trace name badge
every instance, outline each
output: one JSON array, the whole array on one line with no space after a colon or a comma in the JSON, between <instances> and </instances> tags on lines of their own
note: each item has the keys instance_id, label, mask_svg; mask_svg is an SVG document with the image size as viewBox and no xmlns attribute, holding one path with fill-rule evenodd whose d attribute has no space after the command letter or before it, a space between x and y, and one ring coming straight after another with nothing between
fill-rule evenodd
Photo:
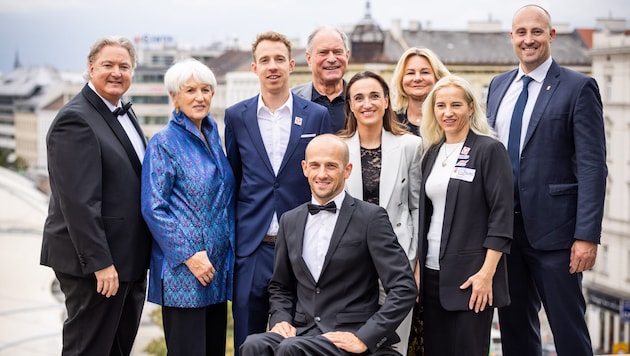
<instances>
[{"instance_id":1,"label":"name badge","mask_svg":"<svg viewBox=\"0 0 630 356\"><path fill-rule=\"evenodd\" d=\"M472 182L474 178L476 170L471 168L459 167L455 167L452 174L451 173L451 178L456 179L462 180L468 182Z\"/></svg>"}]
</instances>

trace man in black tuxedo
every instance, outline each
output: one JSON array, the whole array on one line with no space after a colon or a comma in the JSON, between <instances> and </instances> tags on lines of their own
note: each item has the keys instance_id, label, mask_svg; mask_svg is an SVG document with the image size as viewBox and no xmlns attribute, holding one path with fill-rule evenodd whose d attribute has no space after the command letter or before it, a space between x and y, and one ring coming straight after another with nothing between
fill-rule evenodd
<instances>
[{"instance_id":1,"label":"man in black tuxedo","mask_svg":"<svg viewBox=\"0 0 630 356\"><path fill-rule=\"evenodd\" d=\"M122 105L121 97L129 88L135 62L135 50L130 40L120 37L107 37L98 40L92 47L88 57L89 82L82 91L62 108L53 122L47 136L48 164L51 192L49 214L44 227L40 264L52 267L66 299L67 317L63 329L63 355L129 355L138 329L146 288L146 274L150 256L151 236L141 216L140 201L140 182L141 164L145 148L144 136L129 105Z\"/></svg>"},{"instance_id":2,"label":"man in black tuxedo","mask_svg":"<svg viewBox=\"0 0 630 356\"><path fill-rule=\"evenodd\" d=\"M308 179L312 195L312 203L302 205L284 214L281 219L274 261L274 270L270 285L270 332L250 335L240 349L241 355L343 355L366 352L375 355L400 355L390 347L400 339L394 331L413 306L418 291L405 253L398 243L384 208L355 199L344 191L345 182L352 169L346 144L339 138L329 133L315 137L307 146L305 159L302 163L303 172ZM381 306L378 302L380 279L388 296Z\"/></svg>"}]
</instances>

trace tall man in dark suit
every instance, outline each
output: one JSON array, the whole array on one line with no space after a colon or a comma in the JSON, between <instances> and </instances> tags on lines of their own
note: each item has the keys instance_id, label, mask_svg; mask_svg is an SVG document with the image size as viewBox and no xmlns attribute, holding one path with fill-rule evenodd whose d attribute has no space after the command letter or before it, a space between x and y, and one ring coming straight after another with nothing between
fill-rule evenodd
<instances>
[{"instance_id":1,"label":"tall man in dark suit","mask_svg":"<svg viewBox=\"0 0 630 356\"><path fill-rule=\"evenodd\" d=\"M510 254L507 259L511 305L499 309L504 355L541 355L539 311L542 303L547 313L559 355L593 355L590 339L584 316L586 308L581 286L582 272L593 267L600 239L607 172L602 104L597 84L594 79L560 66L552 59L550 47L556 33L552 27L549 13L537 5L527 5L517 11L513 19L511 35L513 46L520 63L519 68L497 76L490 84L487 105L488 117L511 156L515 180L514 240Z\"/></svg>"},{"instance_id":2,"label":"tall man in dark suit","mask_svg":"<svg viewBox=\"0 0 630 356\"><path fill-rule=\"evenodd\" d=\"M283 213L307 201L310 195L307 181L301 173L300 165L307 144L315 135L332 132L330 118L325 108L291 94L289 87L289 76L294 67L294 60L290 57L291 45L284 35L273 32L258 35L252 47L254 61L251 68L259 77L261 89L260 94L229 107L225 113L225 135L227 155L236 178L237 186L236 221L236 253L233 309L236 350L249 334L265 331L268 320L269 307L267 287L272 273L274 246L278 229L278 221Z\"/></svg>"},{"instance_id":3,"label":"tall man in dark suit","mask_svg":"<svg viewBox=\"0 0 630 356\"><path fill-rule=\"evenodd\" d=\"M120 37L108 37L97 40L88 54L88 68L89 82L80 93L62 108L52 124L47 136L48 164L51 192L49 214L45 224L40 263L53 268L66 299L67 317L63 329L63 355L129 355L138 329L146 288L146 274L150 256L151 236L142 218L140 206L140 183L141 163L145 148L145 139L132 111L122 112L121 97L129 88L135 61L135 50L130 40Z\"/></svg>"},{"instance_id":4,"label":"tall man in dark suit","mask_svg":"<svg viewBox=\"0 0 630 356\"><path fill-rule=\"evenodd\" d=\"M291 90L295 95L324 106L328 109L332 121L333 133L345 128L345 82L343 78L346 72L350 52L347 35L339 29L327 27L320 27L310 34L307 41L306 58L312 73L312 81L296 87Z\"/></svg>"},{"instance_id":5,"label":"tall man in dark suit","mask_svg":"<svg viewBox=\"0 0 630 356\"><path fill-rule=\"evenodd\" d=\"M270 332L250 336L240 350L243 356L276 355L344 355L353 354L400 355L390 347L399 340L395 330L412 308L417 292L413 275L404 251L397 241L384 208L353 198L343 190L352 169L347 146L343 140L333 135L321 135L311 141L306 150L306 157L302 164L303 173L308 179L312 195L311 203L302 205L284 214L281 220L275 255L273 276L269 287L271 309ZM379 305L379 277L387 294L384 304Z\"/></svg>"}]
</instances>

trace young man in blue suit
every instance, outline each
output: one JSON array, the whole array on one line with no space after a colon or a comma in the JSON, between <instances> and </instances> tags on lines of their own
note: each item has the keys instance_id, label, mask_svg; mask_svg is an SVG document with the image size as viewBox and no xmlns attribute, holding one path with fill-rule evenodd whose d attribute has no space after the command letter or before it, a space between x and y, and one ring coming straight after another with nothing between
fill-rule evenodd
<instances>
[{"instance_id":1,"label":"young man in blue suit","mask_svg":"<svg viewBox=\"0 0 630 356\"><path fill-rule=\"evenodd\" d=\"M487 106L488 117L511 156L515 180L514 238L511 253L507 259L511 305L499 309L503 349L504 355L541 355L540 325L538 314L542 303L547 313L559 355L592 355L593 351L584 317L586 306L582 292L581 273L593 267L601 234L607 172L602 104L597 84L593 78L559 66L551 57L551 43L556 38L549 13L538 5L527 5L517 11L513 19L511 35L512 43L520 64L518 68L498 76L490 83Z\"/></svg>"},{"instance_id":2,"label":"young man in blue suit","mask_svg":"<svg viewBox=\"0 0 630 356\"><path fill-rule=\"evenodd\" d=\"M229 107L225 113L225 136L227 155L235 175L237 184L236 221L236 255L234 281L233 306L235 350L241 345L249 334L264 332L267 326L269 307L267 287L272 273L275 240L278 232L278 221L283 213L309 200L310 192L307 180L302 174L301 165L308 142L317 135L332 132L331 120L326 108L290 94L289 76L294 67L290 42L284 35L274 32L267 32L257 36L252 46L253 56L252 70L259 77L261 90L260 94Z\"/></svg>"}]
</instances>

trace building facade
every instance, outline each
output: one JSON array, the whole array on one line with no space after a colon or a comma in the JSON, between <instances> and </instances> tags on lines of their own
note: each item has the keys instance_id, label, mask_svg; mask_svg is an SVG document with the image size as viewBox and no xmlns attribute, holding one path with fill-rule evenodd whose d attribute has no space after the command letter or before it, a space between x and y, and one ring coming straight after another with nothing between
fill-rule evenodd
<instances>
[{"instance_id":1,"label":"building facade","mask_svg":"<svg viewBox=\"0 0 630 356\"><path fill-rule=\"evenodd\" d=\"M607 143L607 151L608 177L602 238L597 261L593 271L584 274L585 293L589 304L587 317L594 349L601 352L616 353L619 349L627 352L630 339L630 31L626 27L626 19L606 19L597 21L597 30L593 33L592 64L592 72L599 85L603 103Z\"/></svg>"}]
</instances>

